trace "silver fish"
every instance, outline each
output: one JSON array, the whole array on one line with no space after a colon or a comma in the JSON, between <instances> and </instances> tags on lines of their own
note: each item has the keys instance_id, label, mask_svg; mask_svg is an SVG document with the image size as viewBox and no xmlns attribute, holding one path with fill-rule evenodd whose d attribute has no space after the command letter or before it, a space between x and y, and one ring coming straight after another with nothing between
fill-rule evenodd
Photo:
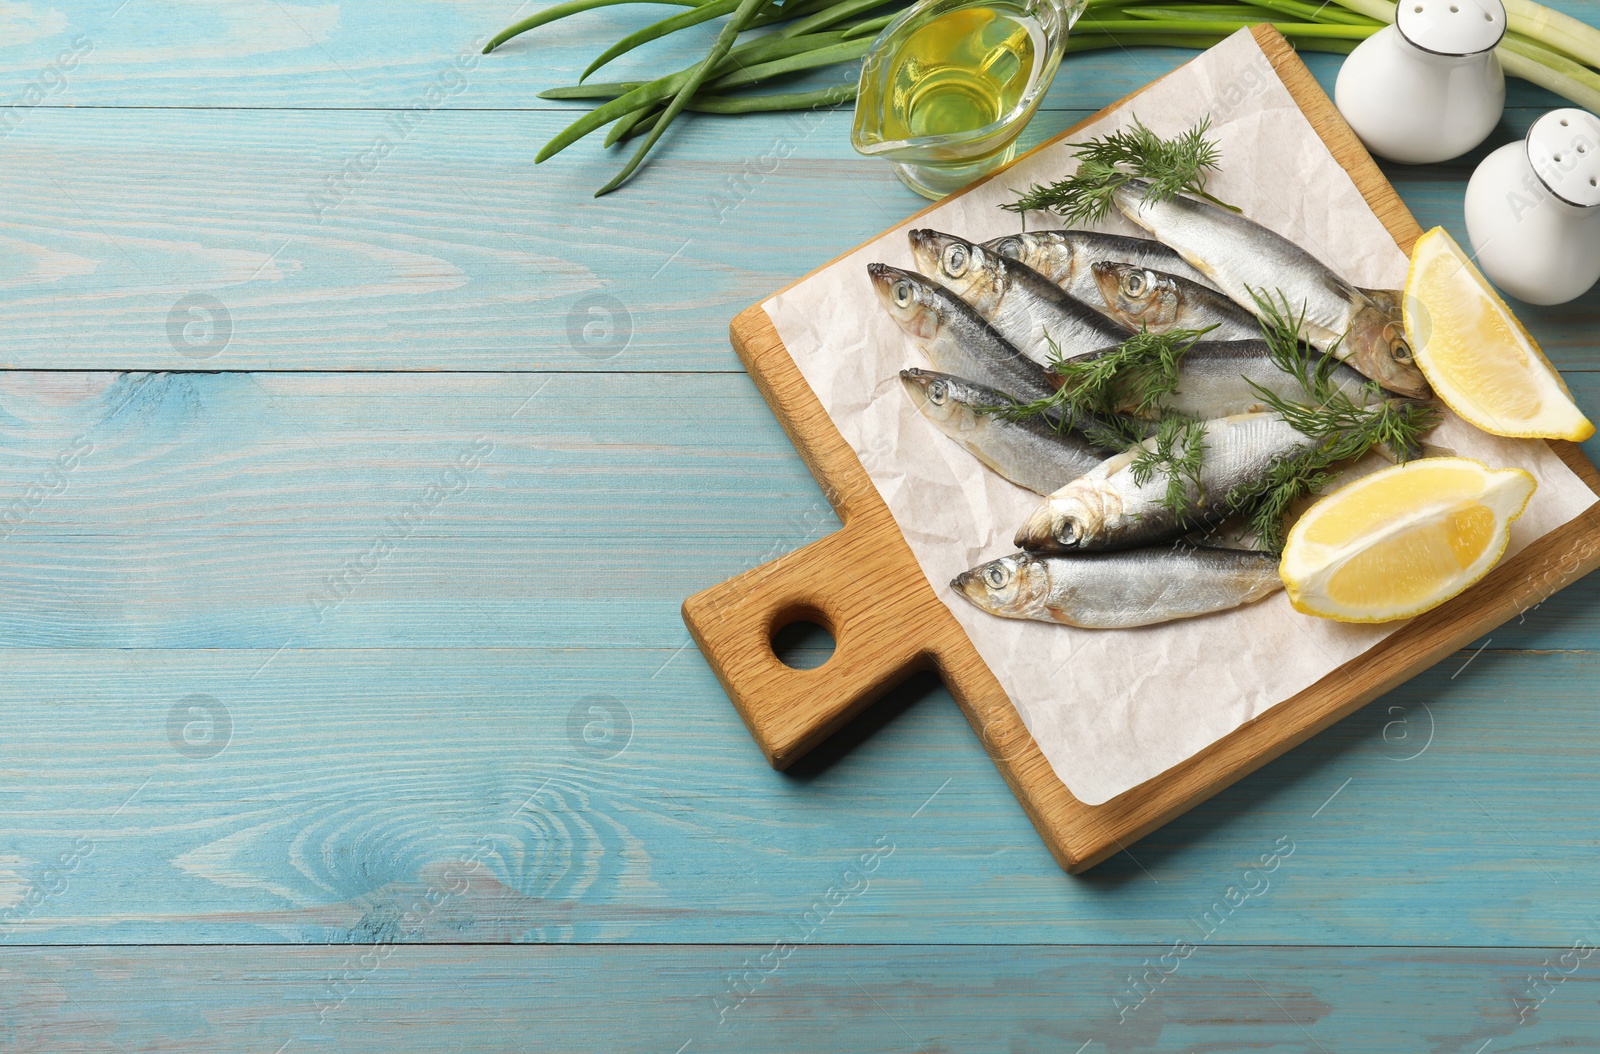
<instances>
[{"instance_id":1,"label":"silver fish","mask_svg":"<svg viewBox=\"0 0 1600 1054\"><path fill-rule=\"evenodd\" d=\"M1122 263L1175 275L1210 287L1209 281L1174 250L1152 239L1127 237L1083 230L1055 230L1022 233L984 241L983 247L1005 258L1017 261L1045 276L1077 299L1092 305L1098 302L1098 287L1091 268L1097 262Z\"/></svg>"},{"instance_id":2,"label":"silver fish","mask_svg":"<svg viewBox=\"0 0 1600 1054\"><path fill-rule=\"evenodd\" d=\"M1268 553L1180 546L1065 556L1018 552L957 575L951 585L976 606L997 616L1059 623L1088 629L1120 629L1149 625L1231 609L1257 600L1282 588L1277 557Z\"/></svg>"},{"instance_id":3,"label":"silver fish","mask_svg":"<svg viewBox=\"0 0 1600 1054\"><path fill-rule=\"evenodd\" d=\"M1271 298L1281 292L1292 312L1305 314L1301 337L1321 351L1336 347L1335 354L1386 388L1407 396L1427 397L1431 391L1416 365L1404 333L1399 291L1361 289L1350 284L1298 245L1252 220L1202 201L1180 195L1161 202L1144 200L1145 182L1133 179L1115 189L1113 200L1125 215L1181 254L1215 286L1241 306L1256 313L1252 292Z\"/></svg>"},{"instance_id":4,"label":"silver fish","mask_svg":"<svg viewBox=\"0 0 1600 1054\"><path fill-rule=\"evenodd\" d=\"M1163 333L1173 329L1207 330L1206 339L1217 341L1249 340L1261 337L1260 325L1254 316L1218 292L1184 278L1143 267L1120 263L1098 262L1092 267L1105 313L1131 330Z\"/></svg>"},{"instance_id":5,"label":"silver fish","mask_svg":"<svg viewBox=\"0 0 1600 1054\"><path fill-rule=\"evenodd\" d=\"M1200 341L1191 345L1180 360L1178 390L1160 397L1155 409L1172 411L1203 420L1267 410L1260 394L1250 382L1290 402L1307 402L1307 397L1297 377L1276 366L1267 342L1259 339L1231 341ZM1393 396L1372 392L1370 380L1345 364L1334 364L1328 381L1360 407L1374 406ZM1116 351L1110 347L1076 361L1087 362ZM1134 411L1132 404L1118 408L1126 413Z\"/></svg>"},{"instance_id":6,"label":"silver fish","mask_svg":"<svg viewBox=\"0 0 1600 1054\"><path fill-rule=\"evenodd\" d=\"M948 287L968 303L1004 337L1032 360L1048 366L1056 351L1068 358L1126 340L1126 329L1067 293L1039 273L955 236L919 228L909 235L918 270Z\"/></svg>"},{"instance_id":7,"label":"silver fish","mask_svg":"<svg viewBox=\"0 0 1600 1054\"><path fill-rule=\"evenodd\" d=\"M1045 496L1101 463L1109 452L1094 445L1076 429L1059 430L1045 419L1010 421L991 413L992 408L1006 405L1011 401L1000 391L950 375L908 368L899 373L906 390L923 415L997 474L1013 483Z\"/></svg>"},{"instance_id":8,"label":"silver fish","mask_svg":"<svg viewBox=\"0 0 1600 1054\"><path fill-rule=\"evenodd\" d=\"M1258 480L1274 460L1306 445L1311 441L1277 414L1244 414L1191 425L1204 430L1198 485L1188 481L1185 506L1175 511L1166 507L1167 475L1159 470L1142 484L1136 481L1132 465L1144 450L1152 448L1153 438L1114 457L1048 496L1016 533L1015 544L1030 551L1059 552L1128 548L1172 539L1199 524L1221 520L1227 513L1226 497L1234 487Z\"/></svg>"},{"instance_id":9,"label":"silver fish","mask_svg":"<svg viewBox=\"0 0 1600 1054\"><path fill-rule=\"evenodd\" d=\"M1025 402L1049 397L1054 390L1041 366L1018 352L957 295L922 276L880 263L869 264L867 270L881 301L898 324L912 338L937 369L973 379Z\"/></svg>"},{"instance_id":10,"label":"silver fish","mask_svg":"<svg viewBox=\"0 0 1600 1054\"><path fill-rule=\"evenodd\" d=\"M1308 510L1324 497L1365 476L1393 466L1396 462L1378 446L1359 457L1342 462L1331 469L1329 478L1317 492L1303 495L1291 503L1283 518L1282 528L1285 535ZM1265 539L1253 528L1245 517L1234 515L1213 526L1200 527L1183 537L1185 543L1203 547L1260 551L1265 551L1268 547ZM1414 456L1423 456L1420 449ZM1428 456L1436 456L1430 451Z\"/></svg>"}]
</instances>

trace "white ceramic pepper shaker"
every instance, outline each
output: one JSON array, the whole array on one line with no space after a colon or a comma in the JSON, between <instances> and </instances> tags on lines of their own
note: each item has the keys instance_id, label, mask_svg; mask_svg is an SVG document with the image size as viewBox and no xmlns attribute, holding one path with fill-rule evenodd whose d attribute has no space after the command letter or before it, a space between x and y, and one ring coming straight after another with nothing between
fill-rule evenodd
<instances>
[{"instance_id":1,"label":"white ceramic pepper shaker","mask_svg":"<svg viewBox=\"0 0 1600 1054\"><path fill-rule=\"evenodd\" d=\"M1339 109L1371 153L1406 164L1436 163L1463 155L1484 141L1501 118L1505 101L1505 77L1494 50L1506 33L1507 19L1502 0L1401 0L1394 22L1363 42L1347 57L1336 80L1335 99Z\"/></svg>"},{"instance_id":2,"label":"white ceramic pepper shaker","mask_svg":"<svg viewBox=\"0 0 1600 1054\"><path fill-rule=\"evenodd\" d=\"M1501 147L1483 160L1469 181L1465 201L1466 224L1479 268L1501 289L1522 301L1543 305L1563 303L1582 295L1600 279L1600 118L1578 108L1551 111L1533 124L1526 140Z\"/></svg>"}]
</instances>

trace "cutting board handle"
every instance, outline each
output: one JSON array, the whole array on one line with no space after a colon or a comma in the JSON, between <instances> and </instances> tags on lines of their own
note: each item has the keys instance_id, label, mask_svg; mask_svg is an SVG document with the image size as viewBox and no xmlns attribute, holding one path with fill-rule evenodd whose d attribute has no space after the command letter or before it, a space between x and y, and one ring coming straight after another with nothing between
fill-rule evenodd
<instances>
[{"instance_id":1,"label":"cutting board handle","mask_svg":"<svg viewBox=\"0 0 1600 1054\"><path fill-rule=\"evenodd\" d=\"M926 633L927 586L896 528L869 515L848 520L842 530L686 599L682 613L688 629L769 762L777 769L787 768L878 697L916 671L933 666ZM815 669L797 669L784 664L773 651L772 638L783 627L806 620L821 625L835 637L835 653Z\"/></svg>"}]
</instances>

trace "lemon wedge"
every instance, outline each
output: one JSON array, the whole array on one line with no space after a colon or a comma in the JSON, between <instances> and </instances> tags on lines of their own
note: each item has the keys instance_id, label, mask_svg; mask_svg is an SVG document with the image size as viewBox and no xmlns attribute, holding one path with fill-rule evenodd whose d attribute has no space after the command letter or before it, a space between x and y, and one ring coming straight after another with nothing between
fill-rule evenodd
<instances>
[{"instance_id":1,"label":"lemon wedge","mask_svg":"<svg viewBox=\"0 0 1600 1054\"><path fill-rule=\"evenodd\" d=\"M1336 491L1312 507L1290 530L1279 568L1291 602L1297 611L1344 622L1383 622L1415 616L1436 607L1481 579L1501 557L1508 543L1510 523L1522 514L1537 485L1532 475L1520 469L1493 469L1471 458L1445 457L1416 460L1368 475Z\"/></svg>"},{"instance_id":2,"label":"lemon wedge","mask_svg":"<svg viewBox=\"0 0 1600 1054\"><path fill-rule=\"evenodd\" d=\"M1484 431L1503 436L1555 438L1580 441L1593 435L1595 428L1573 403L1567 387L1537 345L1446 230L1437 227L1424 234L1414 246L1403 302L1404 326L1417 364L1440 398L1461 417Z\"/></svg>"}]
</instances>

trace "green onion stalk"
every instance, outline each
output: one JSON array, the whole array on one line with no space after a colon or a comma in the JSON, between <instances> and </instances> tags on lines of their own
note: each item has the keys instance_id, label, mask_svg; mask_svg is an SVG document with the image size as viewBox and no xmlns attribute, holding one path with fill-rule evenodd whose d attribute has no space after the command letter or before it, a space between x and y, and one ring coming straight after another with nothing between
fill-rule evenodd
<instances>
[{"instance_id":1,"label":"green onion stalk","mask_svg":"<svg viewBox=\"0 0 1600 1054\"><path fill-rule=\"evenodd\" d=\"M566 0L504 29L484 47L485 54L523 33L577 14L621 4L652 3L680 10L626 35L599 53L575 83L541 92L539 98L590 101L595 106L547 142L534 159L539 164L606 125L605 146L642 138L623 168L595 194L601 196L621 186L633 176L669 126L684 113L733 115L762 112L829 109L853 101L857 92L853 67L845 83L798 91L784 83L797 74L855 63L865 55L877 34L908 6L911 0ZM1396 18L1393 0L1335 0L1321 5L1303 0L1089 0L1086 14L1068 37L1067 53L1140 46L1206 49L1240 29L1268 22L1301 50L1346 53ZM1508 34L1496 52L1507 73L1547 89L1588 110L1600 112L1600 30L1530 0L1507 0ZM691 66L652 78L589 83L589 76L645 44L718 19L725 20L706 56Z\"/></svg>"}]
</instances>

